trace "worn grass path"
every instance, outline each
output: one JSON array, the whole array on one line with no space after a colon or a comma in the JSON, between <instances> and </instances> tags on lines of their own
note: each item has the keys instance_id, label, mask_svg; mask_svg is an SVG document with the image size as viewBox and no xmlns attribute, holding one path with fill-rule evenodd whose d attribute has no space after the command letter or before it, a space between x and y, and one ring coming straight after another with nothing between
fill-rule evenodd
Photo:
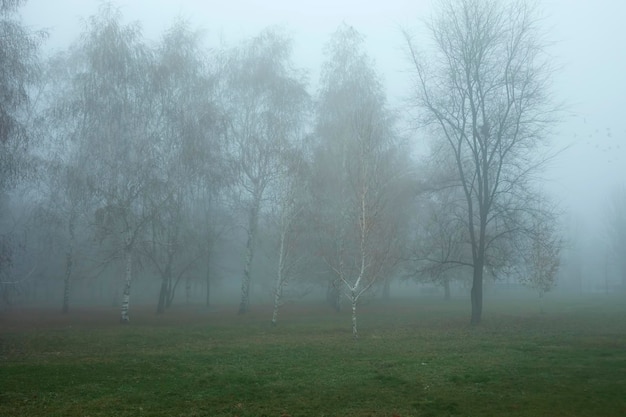
<instances>
[{"instance_id":1,"label":"worn grass path","mask_svg":"<svg viewBox=\"0 0 626 417\"><path fill-rule=\"evenodd\" d=\"M131 325L116 324L117 310L79 310L65 317L54 311L16 311L0 314L0 416L353 416L626 416L626 300L600 298L587 302L560 301L548 306L545 315L515 302L489 302L481 327L469 328L467 302L407 301L393 306L373 303L363 307L360 317L361 340L354 342L351 338L348 313L335 314L320 306L285 308L278 328L269 327L269 310L257 309L260 315L240 317L232 309L209 313L202 310L174 310L159 318L149 310L131 311Z\"/></svg>"}]
</instances>

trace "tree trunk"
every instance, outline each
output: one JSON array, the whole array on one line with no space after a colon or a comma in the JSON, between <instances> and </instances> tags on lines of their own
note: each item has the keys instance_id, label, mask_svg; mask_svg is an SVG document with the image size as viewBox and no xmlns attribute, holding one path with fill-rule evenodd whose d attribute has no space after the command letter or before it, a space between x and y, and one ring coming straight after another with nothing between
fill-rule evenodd
<instances>
[{"instance_id":1,"label":"tree trunk","mask_svg":"<svg viewBox=\"0 0 626 417\"><path fill-rule=\"evenodd\" d=\"M75 238L73 216L71 216L68 224L69 244L68 249L66 255L66 268L64 280L64 289L63 302L62 313L69 313L69 302L70 296L71 278L73 263L73 251Z\"/></svg>"},{"instance_id":2,"label":"tree trunk","mask_svg":"<svg viewBox=\"0 0 626 417\"><path fill-rule=\"evenodd\" d=\"M64 314L69 312L70 287L71 285L72 261L72 254L70 249L66 254L66 267L64 281L64 290L62 311Z\"/></svg>"},{"instance_id":3,"label":"tree trunk","mask_svg":"<svg viewBox=\"0 0 626 417\"><path fill-rule=\"evenodd\" d=\"M253 248L252 239L252 235L253 234L249 233L246 248L246 260L242 282L241 291L241 300L238 313L241 314L247 313L249 310L249 293L251 280L250 271L254 253Z\"/></svg>"},{"instance_id":4,"label":"tree trunk","mask_svg":"<svg viewBox=\"0 0 626 417\"><path fill-rule=\"evenodd\" d=\"M330 279L328 282L327 292L326 296L328 304L338 313L341 311L341 293L338 288L338 283L334 280Z\"/></svg>"},{"instance_id":5,"label":"tree trunk","mask_svg":"<svg viewBox=\"0 0 626 417\"><path fill-rule=\"evenodd\" d=\"M238 313L243 315L249 311L249 296L251 280L251 267L254 256L254 245L256 238L256 234L258 223L258 212L260 204L260 199L255 199L250 214L249 220L248 237L246 247L246 258L241 290L241 300Z\"/></svg>"},{"instance_id":6,"label":"tree trunk","mask_svg":"<svg viewBox=\"0 0 626 417\"><path fill-rule=\"evenodd\" d=\"M285 268L285 237L286 231L281 229L281 231L278 262L274 293L274 302L273 313L271 322L272 326L276 326L277 323L278 313L280 306L283 291L284 277L283 273Z\"/></svg>"},{"instance_id":7,"label":"tree trunk","mask_svg":"<svg viewBox=\"0 0 626 417\"><path fill-rule=\"evenodd\" d=\"M186 279L185 284L186 304L189 305L191 301L192 285L191 278L189 275Z\"/></svg>"},{"instance_id":8,"label":"tree trunk","mask_svg":"<svg viewBox=\"0 0 626 417\"><path fill-rule=\"evenodd\" d=\"M280 278L277 278L277 286L275 290L274 299L274 304L272 317L271 324L274 328L277 324L277 320L281 301L282 295L282 283L278 282Z\"/></svg>"},{"instance_id":9,"label":"tree trunk","mask_svg":"<svg viewBox=\"0 0 626 417\"><path fill-rule=\"evenodd\" d=\"M126 265L125 278L125 282L123 294L122 299L121 316L120 321L124 324L129 323L129 306L130 294L132 275L132 249L127 247L125 250L125 257Z\"/></svg>"},{"instance_id":10,"label":"tree trunk","mask_svg":"<svg viewBox=\"0 0 626 417\"><path fill-rule=\"evenodd\" d=\"M444 300L449 301L451 298L451 294L450 283L449 279L445 279L443 280L444 296Z\"/></svg>"},{"instance_id":11,"label":"tree trunk","mask_svg":"<svg viewBox=\"0 0 626 417\"><path fill-rule=\"evenodd\" d=\"M175 298L175 293L176 287L178 283L178 279L174 285L173 281L170 268L169 267L167 272L168 280L168 286L166 302L166 308L170 308L173 302L174 296Z\"/></svg>"},{"instance_id":12,"label":"tree trunk","mask_svg":"<svg viewBox=\"0 0 626 417\"><path fill-rule=\"evenodd\" d=\"M205 304L207 308L210 307L210 286L211 282L210 265L211 265L210 258L211 252L210 247L209 245L209 249L207 251L206 273L206 295Z\"/></svg>"},{"instance_id":13,"label":"tree trunk","mask_svg":"<svg viewBox=\"0 0 626 417\"><path fill-rule=\"evenodd\" d=\"M356 296L353 291L351 295L352 313L352 332L354 340L358 339L357 322L357 302L358 298Z\"/></svg>"},{"instance_id":14,"label":"tree trunk","mask_svg":"<svg viewBox=\"0 0 626 417\"><path fill-rule=\"evenodd\" d=\"M390 280L389 278L384 280L383 291L383 292L382 296L384 300L389 300L390 298L390 290L391 278Z\"/></svg>"},{"instance_id":15,"label":"tree trunk","mask_svg":"<svg viewBox=\"0 0 626 417\"><path fill-rule=\"evenodd\" d=\"M479 256L477 260L474 264L473 273L473 277L471 293L471 324L476 325L480 324L482 316L483 298L483 268L484 260L482 256Z\"/></svg>"},{"instance_id":16,"label":"tree trunk","mask_svg":"<svg viewBox=\"0 0 626 417\"><path fill-rule=\"evenodd\" d=\"M157 308L157 314L161 314L165 312L166 303L167 301L168 283L167 278L163 275L159 294L159 298Z\"/></svg>"}]
</instances>

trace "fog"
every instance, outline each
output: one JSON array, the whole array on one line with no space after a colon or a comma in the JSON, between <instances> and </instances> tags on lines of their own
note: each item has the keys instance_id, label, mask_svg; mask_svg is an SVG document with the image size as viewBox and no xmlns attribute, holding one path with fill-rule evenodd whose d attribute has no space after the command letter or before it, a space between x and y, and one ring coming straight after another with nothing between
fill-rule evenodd
<instances>
[{"instance_id":1,"label":"fog","mask_svg":"<svg viewBox=\"0 0 626 417\"><path fill-rule=\"evenodd\" d=\"M626 52L622 46L625 33L622 17L626 11L626 6L618 0L604 0L595 3L548 0L540 3L545 15L543 25L553 43L550 51L559 70L554 79L555 98L565 104L567 112L554 135L556 149L568 147L553 164L547 176L551 191L566 204L573 216L593 230L599 226L595 221L615 187L623 183L626 172L626 122L623 116L623 99L626 94L626 79L623 74L626 63ZM270 25L285 25L294 38L295 63L309 72L313 87L317 82L324 44L332 32L343 22L353 26L366 37L366 47L384 78L389 100L398 106L406 98L409 69L400 28L419 28L420 21L428 18L432 8L430 1L412 1L360 2L304 1L295 3L287 1L260 2L236 0L217 5L200 1L135 0L118 2L126 22L139 21L146 37L156 40L175 18L181 17L206 32L206 42L216 46L222 41L230 43L256 34ZM21 11L25 23L35 29L47 28L51 34L45 48L60 49L75 41L80 32L83 20L97 12L99 1L63 0L52 2L41 0L29 0Z\"/></svg>"},{"instance_id":2,"label":"fog","mask_svg":"<svg viewBox=\"0 0 626 417\"><path fill-rule=\"evenodd\" d=\"M128 230L123 245L121 234L95 239L94 224L117 228L117 223L97 208L77 227L73 245L83 251L75 262L72 305L117 304L128 302L123 280L131 265L136 272L130 298L132 303L169 306L167 297L176 295L173 304L207 302L225 308L247 312L247 300L241 299L242 279L250 279L250 305L271 304L282 290L281 273L295 281L285 287L285 298L293 301L330 298L323 276L336 271L345 287L338 293L345 304L386 296L421 297L443 297L444 291L436 280L419 278L419 274L448 274L447 269L422 269L404 261L413 258L401 249L414 244L413 236L433 232L421 224L423 217L392 209L426 179L432 139L427 128L416 128L412 92L415 76L403 31L408 31L427 58L431 48L424 25L433 15L436 2L395 0L380 2L342 1L232 1L215 3L198 0L121 0L116 3L125 25L137 20L148 45L155 48L177 19L187 21L189 29L202 31L202 44L209 52L224 51L245 66L246 42L273 26L293 40L293 57L283 75L299 82L302 72L291 72L290 64L306 73L304 86L309 97L281 105L281 117L290 120L284 137L308 137L319 131L339 130L336 119L320 125L307 110L342 98L324 97L324 69L333 67L325 46L340 27L351 27L363 36L363 51L371 58L386 100L370 99L383 109L375 116L382 125L394 114L396 136L381 145L382 152L412 155L410 162L398 156L378 173L385 181L394 179L394 187L381 187L381 199L395 203L368 208L383 213L375 219L402 219L404 226L392 233L390 227L367 228L368 233L375 233L387 253L371 252L361 265L379 263L378 275L386 277L363 286L357 260L334 259L326 250L336 244L343 257L343 242L349 234L324 211L329 207L347 219L347 207L332 204L347 195L340 185L330 191L319 185L326 171L312 169L313 179L304 193L309 197L293 196L288 182L257 189L256 177L246 169L228 186L215 179L222 174L207 173L220 188L219 196L203 197L186 210L204 223L184 226L182 233L200 253L185 249L178 264L160 264L170 252L146 249L145 255L115 252L136 238ZM551 42L545 48L555 69L550 86L553 104L560 106L559 120L550 126L549 163L533 180L558 207L558 226L562 244L559 269L551 294L625 292L626 283L612 231L623 225L611 224L613 212L626 208L615 201L626 186L626 120L624 114L626 91L626 29L623 22L626 6L622 1L573 2L568 0L540 1L540 29ZM39 237L37 245L15 238L10 269L6 267L3 282L5 305L43 303L60 306L64 287L65 249L46 251L46 245L67 245L48 235ZM86 40L80 38L103 3L89 0L30 0L17 12L30 30L46 30L50 34L40 47L44 60ZM8 216L0 218L4 236L23 228L43 230L40 226L26 226L29 202L38 201L43 192L32 185L10 189L0 202ZM503 295L536 298L536 292L513 279L498 262L493 262L496 279L485 278L485 299ZM234 120L248 120L238 104L247 97L224 75L225 87L215 87L216 95L233 106L227 113ZM452 297L469 299L472 273L468 268L453 270ZM314 213L293 208L284 202L329 199L325 207ZM229 138L223 149L240 162L250 156L235 149L236 126L227 133L214 132ZM292 248L302 254L293 264L283 263L283 244L293 232ZM364 212L352 215L360 220L361 231L355 226L354 241L366 242ZM437 212L430 206L444 197L425 202L417 197L414 208L421 213ZM159 203L149 199L136 204L163 206L173 198L169 194ZM322 155L320 165L341 166L340 161ZM161 221L176 224L179 213L169 212ZM135 217L123 220L138 231L143 223ZM344 263L350 263L354 278L343 278ZM363 256L365 244L344 251ZM296 229L283 229L285 217L299 225ZM344 162L350 172L362 173L362 166L354 165ZM159 277L166 269L172 277L167 285ZM301 218L313 218L320 223L300 225ZM207 135L207 126L200 123L195 128ZM103 193L93 207L104 207ZM289 175L298 177L301 169L298 165ZM210 277L212 288L208 295L205 283ZM302 118L303 128L291 128ZM231 168L219 166L216 170L226 173ZM175 290L162 288L176 282ZM226 74L237 72L230 66ZM468 250L459 248L460 257ZM334 184L334 177L323 184ZM54 184L43 188L54 191Z\"/></svg>"}]
</instances>

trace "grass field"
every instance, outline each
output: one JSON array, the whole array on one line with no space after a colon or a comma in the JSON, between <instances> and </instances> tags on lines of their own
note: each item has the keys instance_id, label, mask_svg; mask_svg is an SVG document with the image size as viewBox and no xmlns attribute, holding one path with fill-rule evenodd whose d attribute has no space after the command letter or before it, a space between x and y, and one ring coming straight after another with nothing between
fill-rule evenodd
<instances>
[{"instance_id":1,"label":"grass field","mask_svg":"<svg viewBox=\"0 0 626 417\"><path fill-rule=\"evenodd\" d=\"M321 306L286 306L276 329L269 326L270 310L255 307L256 315L236 316L234 308L208 312L202 309L176 309L157 317L151 308L131 310L131 325L123 326L117 323L117 309L76 310L66 316L51 310L15 310L0 314L0 416L283 416L626 416L626 300L599 298L594 300L558 301L546 306L546 314L539 314L537 305L525 306L513 301L486 301L483 325L471 329L467 301L411 300L396 304L371 303L363 307L359 318L361 338L356 342L351 339L349 313L334 313Z\"/></svg>"}]
</instances>

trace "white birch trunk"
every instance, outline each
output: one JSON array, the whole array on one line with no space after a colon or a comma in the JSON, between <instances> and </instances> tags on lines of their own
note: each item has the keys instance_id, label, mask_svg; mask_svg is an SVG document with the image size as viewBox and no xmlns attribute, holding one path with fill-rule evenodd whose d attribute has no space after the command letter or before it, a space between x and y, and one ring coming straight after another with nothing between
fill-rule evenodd
<instances>
[{"instance_id":1,"label":"white birch trunk","mask_svg":"<svg viewBox=\"0 0 626 417\"><path fill-rule=\"evenodd\" d=\"M285 237L286 231L283 229L281 233L278 264L277 273L274 292L274 303L272 319L272 326L276 326L282 296L284 280L285 246Z\"/></svg>"},{"instance_id":2,"label":"white birch trunk","mask_svg":"<svg viewBox=\"0 0 626 417\"><path fill-rule=\"evenodd\" d=\"M357 307L358 297L353 290L351 295L352 313L352 332L354 340L358 339L357 322Z\"/></svg>"},{"instance_id":3,"label":"white birch trunk","mask_svg":"<svg viewBox=\"0 0 626 417\"><path fill-rule=\"evenodd\" d=\"M253 242L253 233L249 231L248 238L246 248L246 256L243 276L241 290L241 300L238 313L241 314L247 313L249 310L249 293L251 280L250 271L253 258L254 254Z\"/></svg>"},{"instance_id":4,"label":"white birch trunk","mask_svg":"<svg viewBox=\"0 0 626 417\"><path fill-rule=\"evenodd\" d=\"M274 300L274 305L271 323L273 325L271 326L276 326L281 302L282 294L282 284L277 282L277 288L275 289ZM277 278L277 281L281 279Z\"/></svg>"},{"instance_id":5,"label":"white birch trunk","mask_svg":"<svg viewBox=\"0 0 626 417\"><path fill-rule=\"evenodd\" d=\"M124 324L129 323L129 308L130 294L132 275L132 253L131 248L127 247L125 249L125 261L126 265L125 272L125 282L124 289L122 297L121 316L120 322Z\"/></svg>"},{"instance_id":6,"label":"white birch trunk","mask_svg":"<svg viewBox=\"0 0 626 417\"><path fill-rule=\"evenodd\" d=\"M246 257L242 282L241 293L241 300L238 313L243 314L249 312L249 296L251 280L251 268L254 255L255 243L258 224L258 214L260 207L260 196L254 198L249 218L248 237L246 247Z\"/></svg>"}]
</instances>

